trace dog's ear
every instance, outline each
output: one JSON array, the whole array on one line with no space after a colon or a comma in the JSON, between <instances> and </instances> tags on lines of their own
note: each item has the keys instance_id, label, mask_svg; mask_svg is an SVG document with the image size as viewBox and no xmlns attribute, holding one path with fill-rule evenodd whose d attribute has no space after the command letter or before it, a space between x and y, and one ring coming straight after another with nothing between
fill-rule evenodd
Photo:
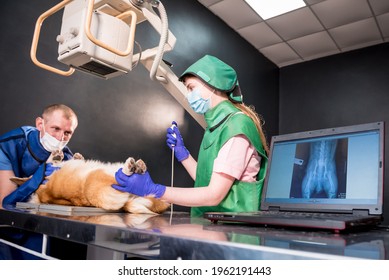
<instances>
[{"instance_id":1,"label":"dog's ear","mask_svg":"<svg viewBox=\"0 0 389 280\"><path fill-rule=\"evenodd\" d=\"M14 183L19 186L21 185L30 179L32 176L23 178L15 177L11 177L10 180Z\"/></svg>"}]
</instances>

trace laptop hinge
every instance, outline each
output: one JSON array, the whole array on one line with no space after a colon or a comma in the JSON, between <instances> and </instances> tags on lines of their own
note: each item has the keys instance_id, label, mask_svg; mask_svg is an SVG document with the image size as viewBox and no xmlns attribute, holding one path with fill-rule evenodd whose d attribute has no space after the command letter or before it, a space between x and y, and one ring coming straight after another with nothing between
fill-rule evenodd
<instances>
[{"instance_id":1,"label":"laptop hinge","mask_svg":"<svg viewBox=\"0 0 389 280\"><path fill-rule=\"evenodd\" d=\"M367 216L369 215L369 211L365 209L353 209L352 214L358 216Z\"/></svg>"},{"instance_id":2,"label":"laptop hinge","mask_svg":"<svg viewBox=\"0 0 389 280\"><path fill-rule=\"evenodd\" d=\"M268 211L272 211L279 212L280 211L280 207L274 206L269 206L268 209Z\"/></svg>"}]
</instances>

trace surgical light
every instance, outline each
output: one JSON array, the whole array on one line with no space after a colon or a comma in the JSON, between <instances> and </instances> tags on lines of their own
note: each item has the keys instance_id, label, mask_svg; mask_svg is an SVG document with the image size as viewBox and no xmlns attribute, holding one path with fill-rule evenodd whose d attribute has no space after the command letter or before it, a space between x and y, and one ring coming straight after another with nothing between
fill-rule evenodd
<instances>
[{"instance_id":1,"label":"surgical light","mask_svg":"<svg viewBox=\"0 0 389 280\"><path fill-rule=\"evenodd\" d=\"M307 6L303 0L245 0L258 15L264 20L292 11L302 7Z\"/></svg>"}]
</instances>

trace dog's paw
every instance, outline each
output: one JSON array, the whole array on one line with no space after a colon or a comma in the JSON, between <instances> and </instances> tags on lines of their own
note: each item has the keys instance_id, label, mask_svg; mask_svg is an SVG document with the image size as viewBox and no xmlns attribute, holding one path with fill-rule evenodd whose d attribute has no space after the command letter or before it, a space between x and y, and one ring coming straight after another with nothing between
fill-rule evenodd
<instances>
[{"instance_id":1,"label":"dog's paw","mask_svg":"<svg viewBox=\"0 0 389 280\"><path fill-rule=\"evenodd\" d=\"M126 160L126 161L122 169L122 172L128 176L132 175L135 172L136 168L136 162L134 158L130 157Z\"/></svg>"},{"instance_id":2,"label":"dog's paw","mask_svg":"<svg viewBox=\"0 0 389 280\"><path fill-rule=\"evenodd\" d=\"M47 162L56 164L57 163L63 162L62 161L64 157L64 154L62 150L55 150L57 151L53 151L50 156L48 160L47 161Z\"/></svg>"},{"instance_id":3,"label":"dog's paw","mask_svg":"<svg viewBox=\"0 0 389 280\"><path fill-rule=\"evenodd\" d=\"M146 164L145 164L143 160L139 159L140 160L135 161L135 159L131 157L129 157L126 161L122 169L123 173L129 176L133 174L134 173L140 174L144 174L147 170Z\"/></svg>"},{"instance_id":4,"label":"dog's paw","mask_svg":"<svg viewBox=\"0 0 389 280\"><path fill-rule=\"evenodd\" d=\"M140 159L136 161L135 166L135 170L134 172L138 174L143 174L147 171L147 167L144 161Z\"/></svg>"},{"instance_id":5,"label":"dog's paw","mask_svg":"<svg viewBox=\"0 0 389 280\"><path fill-rule=\"evenodd\" d=\"M83 155L79 153L75 153L73 156L73 159L78 160L84 160L84 159Z\"/></svg>"}]
</instances>

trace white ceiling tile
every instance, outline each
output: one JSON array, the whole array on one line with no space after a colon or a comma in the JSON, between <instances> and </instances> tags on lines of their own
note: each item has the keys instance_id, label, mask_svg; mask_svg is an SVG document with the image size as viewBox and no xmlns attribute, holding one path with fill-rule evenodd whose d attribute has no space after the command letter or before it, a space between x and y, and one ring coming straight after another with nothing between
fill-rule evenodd
<instances>
[{"instance_id":1,"label":"white ceiling tile","mask_svg":"<svg viewBox=\"0 0 389 280\"><path fill-rule=\"evenodd\" d=\"M319 18L326 28L332 28L371 17L372 13L366 0L327 0L311 6L311 7L314 12Z\"/></svg>"},{"instance_id":2,"label":"white ceiling tile","mask_svg":"<svg viewBox=\"0 0 389 280\"><path fill-rule=\"evenodd\" d=\"M333 55L341 53L341 51L339 50L334 50L330 51L321 53L316 53L311 56L303 57L304 61L307 61L316 59L324 57Z\"/></svg>"},{"instance_id":3,"label":"white ceiling tile","mask_svg":"<svg viewBox=\"0 0 389 280\"><path fill-rule=\"evenodd\" d=\"M305 60L307 60L321 56L326 56L330 54L338 53L339 51L336 45L326 31L322 31L317 33L308 35L303 37L288 41L289 45Z\"/></svg>"},{"instance_id":4,"label":"white ceiling tile","mask_svg":"<svg viewBox=\"0 0 389 280\"><path fill-rule=\"evenodd\" d=\"M302 59L297 55L295 51L289 47L286 43L281 43L274 45L260 49L261 53L275 63L278 64L286 63L292 61L302 61Z\"/></svg>"},{"instance_id":5,"label":"white ceiling tile","mask_svg":"<svg viewBox=\"0 0 389 280\"><path fill-rule=\"evenodd\" d=\"M222 1L220 0L198 0L200 3L207 7L208 7L216 3Z\"/></svg>"},{"instance_id":6,"label":"white ceiling tile","mask_svg":"<svg viewBox=\"0 0 389 280\"><path fill-rule=\"evenodd\" d=\"M369 0L370 3L373 10L375 14L376 15L380 15L389 12L389 1L387 0Z\"/></svg>"},{"instance_id":7,"label":"white ceiling tile","mask_svg":"<svg viewBox=\"0 0 389 280\"><path fill-rule=\"evenodd\" d=\"M242 0L225 0L217 3L209 7L212 12L217 15L223 20L231 27L234 29L237 29L254 24L263 20Z\"/></svg>"},{"instance_id":8,"label":"white ceiling tile","mask_svg":"<svg viewBox=\"0 0 389 280\"><path fill-rule=\"evenodd\" d=\"M373 41L367 41L360 44L355 44L348 47L343 48L342 51L342 52L346 52L349 51L363 48L375 45L380 44L384 42L384 40L380 39L379 40Z\"/></svg>"},{"instance_id":9,"label":"white ceiling tile","mask_svg":"<svg viewBox=\"0 0 389 280\"><path fill-rule=\"evenodd\" d=\"M389 38L389 13L387 13L377 17L377 21L380 27L382 33L385 38Z\"/></svg>"},{"instance_id":10,"label":"white ceiling tile","mask_svg":"<svg viewBox=\"0 0 389 280\"><path fill-rule=\"evenodd\" d=\"M352 47L354 49L353 45L361 46L364 45L369 45L374 42L381 41L382 43L382 39L374 19L370 18L371 19L367 19L339 27L329 30L331 35L337 43L339 47L343 50Z\"/></svg>"},{"instance_id":11,"label":"white ceiling tile","mask_svg":"<svg viewBox=\"0 0 389 280\"><path fill-rule=\"evenodd\" d=\"M304 61L304 60L300 58L298 59L287 61L282 62L277 64L277 66L281 68L282 67L295 64L300 63Z\"/></svg>"},{"instance_id":12,"label":"white ceiling tile","mask_svg":"<svg viewBox=\"0 0 389 280\"><path fill-rule=\"evenodd\" d=\"M272 29L285 40L288 40L307 35L313 33L318 32L323 30L322 26L315 16L313 14L310 9L306 7L307 8L302 8L286 14L267 20L267 22Z\"/></svg>"},{"instance_id":13,"label":"white ceiling tile","mask_svg":"<svg viewBox=\"0 0 389 280\"><path fill-rule=\"evenodd\" d=\"M197 0L219 17L275 64L280 67L337 53L381 43L389 42L389 0L304 0L308 6L268 20L264 21L250 8L244 0ZM327 35L325 29L329 29Z\"/></svg>"},{"instance_id":14,"label":"white ceiling tile","mask_svg":"<svg viewBox=\"0 0 389 280\"><path fill-rule=\"evenodd\" d=\"M265 22L262 22L240 29L237 30L239 34L252 44L252 45L258 49L271 45L282 42L282 39L272 30L269 27Z\"/></svg>"},{"instance_id":15,"label":"white ceiling tile","mask_svg":"<svg viewBox=\"0 0 389 280\"><path fill-rule=\"evenodd\" d=\"M305 2L309 5L311 5L316 4L320 2L324 1L326 0L305 0Z\"/></svg>"}]
</instances>

